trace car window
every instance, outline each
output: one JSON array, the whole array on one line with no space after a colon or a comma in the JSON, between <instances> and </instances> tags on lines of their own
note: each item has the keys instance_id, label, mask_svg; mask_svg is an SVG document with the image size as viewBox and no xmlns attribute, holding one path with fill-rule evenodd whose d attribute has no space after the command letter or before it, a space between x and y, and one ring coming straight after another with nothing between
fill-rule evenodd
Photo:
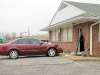
<instances>
[{"instance_id":1,"label":"car window","mask_svg":"<svg viewBox=\"0 0 100 75\"><path fill-rule=\"evenodd\" d=\"M18 40L13 40L15 41L11 41L11 44L18 44ZM9 43L10 43L10 42L9 41Z\"/></svg>"},{"instance_id":2,"label":"car window","mask_svg":"<svg viewBox=\"0 0 100 75\"><path fill-rule=\"evenodd\" d=\"M18 40L14 41L10 44L18 44Z\"/></svg>"},{"instance_id":3,"label":"car window","mask_svg":"<svg viewBox=\"0 0 100 75\"><path fill-rule=\"evenodd\" d=\"M30 43L29 39L20 39L18 42L18 44L30 44Z\"/></svg>"},{"instance_id":4,"label":"car window","mask_svg":"<svg viewBox=\"0 0 100 75\"><path fill-rule=\"evenodd\" d=\"M31 40L31 44L40 44L40 40L34 39L29 39Z\"/></svg>"}]
</instances>

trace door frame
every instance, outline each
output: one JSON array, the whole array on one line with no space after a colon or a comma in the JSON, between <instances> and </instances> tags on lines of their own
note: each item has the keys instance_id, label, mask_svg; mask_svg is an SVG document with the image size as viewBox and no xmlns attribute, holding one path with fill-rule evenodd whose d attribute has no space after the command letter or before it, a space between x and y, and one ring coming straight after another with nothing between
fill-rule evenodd
<instances>
[{"instance_id":1,"label":"door frame","mask_svg":"<svg viewBox=\"0 0 100 75\"><path fill-rule=\"evenodd\" d=\"M85 48L85 39L82 33L82 28L80 26L77 30L77 40L78 46L77 50L78 48L77 53L82 53L83 50L84 52ZM82 47L82 48L79 47L83 46Z\"/></svg>"}]
</instances>

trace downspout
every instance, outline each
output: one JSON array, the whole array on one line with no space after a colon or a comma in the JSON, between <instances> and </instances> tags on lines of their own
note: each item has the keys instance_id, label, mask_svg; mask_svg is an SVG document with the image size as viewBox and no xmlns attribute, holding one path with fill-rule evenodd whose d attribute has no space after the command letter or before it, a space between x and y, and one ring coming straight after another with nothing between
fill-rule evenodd
<instances>
[{"instance_id":1,"label":"downspout","mask_svg":"<svg viewBox=\"0 0 100 75\"><path fill-rule=\"evenodd\" d=\"M98 22L97 22L91 25L90 28L90 54L92 57L92 27L97 24L100 23L100 21Z\"/></svg>"}]
</instances>

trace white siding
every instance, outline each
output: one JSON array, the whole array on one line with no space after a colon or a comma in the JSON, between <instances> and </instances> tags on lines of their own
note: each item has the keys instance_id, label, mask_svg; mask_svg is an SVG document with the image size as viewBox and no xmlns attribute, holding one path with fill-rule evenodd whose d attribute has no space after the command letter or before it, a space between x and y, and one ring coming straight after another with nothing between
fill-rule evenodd
<instances>
[{"instance_id":1,"label":"white siding","mask_svg":"<svg viewBox=\"0 0 100 75\"><path fill-rule=\"evenodd\" d=\"M58 23L62 21L65 21L66 20L74 17L80 15L84 13L86 13L86 12L78 8L67 3L68 6L65 8L57 12L52 21L50 25L52 25Z\"/></svg>"}]
</instances>

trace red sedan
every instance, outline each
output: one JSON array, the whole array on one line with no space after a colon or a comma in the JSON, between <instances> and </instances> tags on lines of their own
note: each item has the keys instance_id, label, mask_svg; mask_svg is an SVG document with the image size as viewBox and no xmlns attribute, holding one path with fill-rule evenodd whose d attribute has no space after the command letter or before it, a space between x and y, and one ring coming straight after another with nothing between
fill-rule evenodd
<instances>
[{"instance_id":1,"label":"red sedan","mask_svg":"<svg viewBox=\"0 0 100 75\"><path fill-rule=\"evenodd\" d=\"M19 57L17 56L24 55L36 55L43 54L47 55L51 57L55 56L59 53L60 53L64 52L62 50L58 45L45 43L39 40L31 38L19 38L21 39L17 39L12 41L7 44L1 44L0 47L0 55L6 55L7 56L8 54L10 58L15 59Z\"/></svg>"}]
</instances>

